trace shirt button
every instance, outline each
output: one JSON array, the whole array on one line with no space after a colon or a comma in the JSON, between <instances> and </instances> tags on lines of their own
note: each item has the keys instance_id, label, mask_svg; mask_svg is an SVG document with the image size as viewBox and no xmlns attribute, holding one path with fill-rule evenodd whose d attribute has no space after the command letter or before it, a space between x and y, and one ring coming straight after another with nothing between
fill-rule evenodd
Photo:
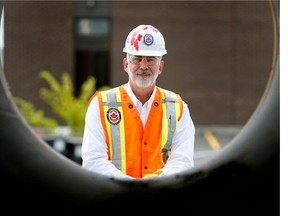
<instances>
[{"instance_id":1,"label":"shirt button","mask_svg":"<svg viewBox=\"0 0 288 216\"><path fill-rule=\"evenodd\" d=\"M154 102L154 106L157 107L158 106L158 102Z\"/></svg>"},{"instance_id":2,"label":"shirt button","mask_svg":"<svg viewBox=\"0 0 288 216\"><path fill-rule=\"evenodd\" d=\"M147 142L144 142L144 145L147 145Z\"/></svg>"},{"instance_id":3,"label":"shirt button","mask_svg":"<svg viewBox=\"0 0 288 216\"><path fill-rule=\"evenodd\" d=\"M148 169L148 167L146 166L144 166L144 169Z\"/></svg>"},{"instance_id":4,"label":"shirt button","mask_svg":"<svg viewBox=\"0 0 288 216\"><path fill-rule=\"evenodd\" d=\"M131 105L130 103L128 107L130 108L128 109L130 109L134 108L133 107L132 103Z\"/></svg>"}]
</instances>

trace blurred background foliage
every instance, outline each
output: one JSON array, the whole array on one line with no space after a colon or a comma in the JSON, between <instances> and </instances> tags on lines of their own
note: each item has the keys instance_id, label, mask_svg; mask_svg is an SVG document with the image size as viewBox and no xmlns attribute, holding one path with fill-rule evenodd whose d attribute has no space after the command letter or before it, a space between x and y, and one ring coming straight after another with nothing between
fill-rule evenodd
<instances>
[{"instance_id":1,"label":"blurred background foliage","mask_svg":"<svg viewBox=\"0 0 288 216\"><path fill-rule=\"evenodd\" d=\"M45 129L51 133L60 126L64 126L69 127L72 136L82 136L85 122L85 114L88 106L88 102L90 98L94 93L96 91L96 78L90 75L81 86L80 92L78 96L76 96L72 79L68 73L63 73L61 77L61 81L59 81L54 77L50 71L44 70L39 73L40 78L44 79L48 83L49 87L43 87L39 89L39 96L59 118L61 122L55 119L46 117L44 110L37 109L34 104L20 97L14 97L15 102L25 120L33 127ZM97 90L102 90L109 89L109 86L103 86Z\"/></svg>"}]
</instances>

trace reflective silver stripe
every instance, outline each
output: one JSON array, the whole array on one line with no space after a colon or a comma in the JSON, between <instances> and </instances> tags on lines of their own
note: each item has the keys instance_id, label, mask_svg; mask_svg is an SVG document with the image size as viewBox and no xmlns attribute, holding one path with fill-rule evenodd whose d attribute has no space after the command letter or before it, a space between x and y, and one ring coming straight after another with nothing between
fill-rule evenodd
<instances>
[{"instance_id":1,"label":"reflective silver stripe","mask_svg":"<svg viewBox=\"0 0 288 216\"><path fill-rule=\"evenodd\" d=\"M109 108L112 107L117 107L122 106L122 103L121 102L111 101L113 102L109 101L111 102L108 101L107 102L103 102L104 107L105 106L108 106ZM108 98L108 95L107 96Z\"/></svg>"},{"instance_id":2,"label":"reflective silver stripe","mask_svg":"<svg viewBox=\"0 0 288 216\"><path fill-rule=\"evenodd\" d=\"M120 126L119 124L115 125L110 124L111 135L112 143L111 142L112 148L112 161L115 166L119 169L122 170L121 156L120 133ZM104 106L108 106L108 108L117 108L121 106L122 106L122 102L117 102L116 90L114 88L113 90L107 91L107 102L104 102Z\"/></svg>"},{"instance_id":3,"label":"reflective silver stripe","mask_svg":"<svg viewBox=\"0 0 288 216\"><path fill-rule=\"evenodd\" d=\"M166 103L166 114L168 121L168 137L166 142L162 150L162 152L169 151L171 150L171 148L173 137L176 127L176 115L175 102L179 101L178 100L177 98L173 97L169 91L168 90L164 90L165 95L165 99L162 100L162 103Z\"/></svg>"}]
</instances>

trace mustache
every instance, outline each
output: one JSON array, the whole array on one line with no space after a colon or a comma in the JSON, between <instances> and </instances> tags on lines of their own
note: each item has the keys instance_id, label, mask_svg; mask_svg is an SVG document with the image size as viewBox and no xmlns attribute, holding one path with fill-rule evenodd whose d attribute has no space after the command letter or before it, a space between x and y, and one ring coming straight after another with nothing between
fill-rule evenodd
<instances>
[{"instance_id":1,"label":"mustache","mask_svg":"<svg viewBox=\"0 0 288 216\"><path fill-rule=\"evenodd\" d=\"M137 75L152 75L152 72L145 70L139 70L134 73Z\"/></svg>"}]
</instances>

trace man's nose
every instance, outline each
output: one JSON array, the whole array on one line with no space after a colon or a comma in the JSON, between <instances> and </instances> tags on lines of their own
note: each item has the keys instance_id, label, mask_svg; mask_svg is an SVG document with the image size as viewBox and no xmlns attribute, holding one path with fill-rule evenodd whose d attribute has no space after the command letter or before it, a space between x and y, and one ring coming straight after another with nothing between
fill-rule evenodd
<instances>
[{"instance_id":1,"label":"man's nose","mask_svg":"<svg viewBox=\"0 0 288 216\"><path fill-rule=\"evenodd\" d=\"M142 57L140 64L140 67L143 68L147 68L148 67L148 63L146 58Z\"/></svg>"}]
</instances>

